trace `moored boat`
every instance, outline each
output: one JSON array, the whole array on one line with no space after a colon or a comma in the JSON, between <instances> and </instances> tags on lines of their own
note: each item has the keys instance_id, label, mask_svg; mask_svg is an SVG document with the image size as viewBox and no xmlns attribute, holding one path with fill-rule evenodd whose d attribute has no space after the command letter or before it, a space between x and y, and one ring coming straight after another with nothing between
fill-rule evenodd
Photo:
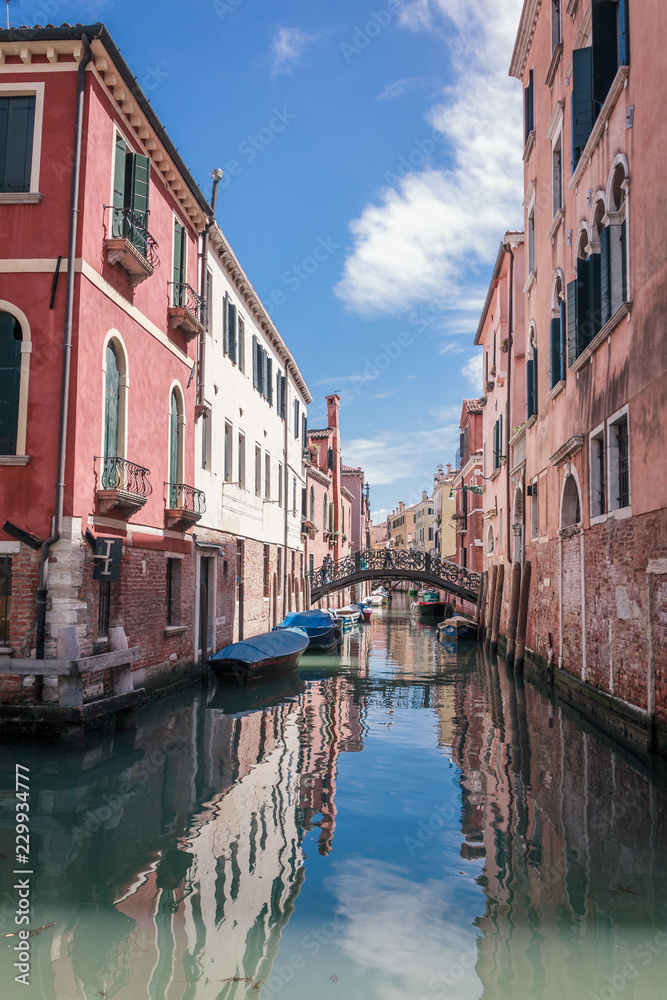
<instances>
[{"instance_id":1,"label":"moored boat","mask_svg":"<svg viewBox=\"0 0 667 1000\"><path fill-rule=\"evenodd\" d=\"M459 615L454 615L438 625L438 633L440 637L453 641L475 639L477 635L477 627L476 623L469 619Z\"/></svg>"},{"instance_id":2,"label":"moored boat","mask_svg":"<svg viewBox=\"0 0 667 1000\"><path fill-rule=\"evenodd\" d=\"M361 611L363 621L368 622L371 620L372 608L370 605L363 601L359 605L360 613Z\"/></svg>"},{"instance_id":3,"label":"moored boat","mask_svg":"<svg viewBox=\"0 0 667 1000\"><path fill-rule=\"evenodd\" d=\"M336 609L329 609L332 614L338 619L348 624L354 624L359 621L361 617L361 613L357 605L351 605Z\"/></svg>"},{"instance_id":4,"label":"moored boat","mask_svg":"<svg viewBox=\"0 0 667 1000\"><path fill-rule=\"evenodd\" d=\"M310 640L304 630L293 628L286 628L280 631L274 631L260 634L222 648L211 657L208 662L218 681L222 683L236 682L241 685L281 676L297 669L300 657L308 646Z\"/></svg>"},{"instance_id":5,"label":"moored boat","mask_svg":"<svg viewBox=\"0 0 667 1000\"><path fill-rule=\"evenodd\" d=\"M416 600L412 602L411 609L421 617L438 617L445 614L447 605L446 602L440 600L437 592L433 591L424 591L423 594L418 596Z\"/></svg>"},{"instance_id":6,"label":"moored boat","mask_svg":"<svg viewBox=\"0 0 667 1000\"><path fill-rule=\"evenodd\" d=\"M326 610L311 609L303 612L292 612L287 615L284 620L274 628L279 631L292 628L303 629L307 635L309 640L308 651L323 652L335 648L341 637L341 627L330 611Z\"/></svg>"}]
</instances>

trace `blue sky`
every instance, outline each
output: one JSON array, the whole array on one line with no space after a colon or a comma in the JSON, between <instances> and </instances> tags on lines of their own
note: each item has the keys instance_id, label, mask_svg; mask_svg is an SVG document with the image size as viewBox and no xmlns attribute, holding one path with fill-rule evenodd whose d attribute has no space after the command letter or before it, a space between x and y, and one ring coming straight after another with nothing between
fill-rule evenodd
<instances>
[{"instance_id":1,"label":"blue sky","mask_svg":"<svg viewBox=\"0 0 667 1000\"><path fill-rule=\"evenodd\" d=\"M522 0L380 0L368 4L363 0L195 0L191 2L132 0L22 0L20 9L11 8L12 23L105 22L197 181L208 195L212 167L224 169L217 218L299 364L314 397L308 420L312 427L325 423L324 394L340 392L344 462L365 467L374 512L383 512L431 487L435 467L454 460L462 398L481 394L481 359L472 341L503 231L522 225L521 87L507 76Z\"/></svg>"}]
</instances>

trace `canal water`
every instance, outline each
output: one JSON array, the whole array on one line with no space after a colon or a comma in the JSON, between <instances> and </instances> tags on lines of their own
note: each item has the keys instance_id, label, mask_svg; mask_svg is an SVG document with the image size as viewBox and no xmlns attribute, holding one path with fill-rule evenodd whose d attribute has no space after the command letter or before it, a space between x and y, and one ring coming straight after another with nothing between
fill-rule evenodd
<instances>
[{"instance_id":1,"label":"canal water","mask_svg":"<svg viewBox=\"0 0 667 1000\"><path fill-rule=\"evenodd\" d=\"M415 621L399 600L347 634L340 656L303 658L300 679L255 690L187 691L141 711L138 732L99 734L83 751L47 745L2 748L0 939L0 998L145 1000L239 1000L243 998L298 1000L476 1000L655 1000L667 996L667 787L661 770L627 753L531 686L518 682L474 644L457 651L438 644L434 627ZM17 763L29 778L29 865L16 875L14 776ZM29 938L20 940L14 920L21 881L29 884ZM28 955L28 986L15 982L17 957Z\"/></svg>"}]
</instances>

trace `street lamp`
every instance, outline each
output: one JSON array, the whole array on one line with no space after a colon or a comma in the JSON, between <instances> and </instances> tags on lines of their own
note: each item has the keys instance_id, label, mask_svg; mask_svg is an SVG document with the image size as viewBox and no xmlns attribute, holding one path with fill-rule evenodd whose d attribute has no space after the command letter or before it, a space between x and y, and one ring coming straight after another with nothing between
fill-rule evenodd
<instances>
[{"instance_id":1,"label":"street lamp","mask_svg":"<svg viewBox=\"0 0 667 1000\"><path fill-rule=\"evenodd\" d=\"M476 486L469 486L466 485L457 487L453 486L450 489L449 498L454 498L454 490L461 490L465 492L470 491L476 494L480 494L480 495L484 492L482 487Z\"/></svg>"}]
</instances>

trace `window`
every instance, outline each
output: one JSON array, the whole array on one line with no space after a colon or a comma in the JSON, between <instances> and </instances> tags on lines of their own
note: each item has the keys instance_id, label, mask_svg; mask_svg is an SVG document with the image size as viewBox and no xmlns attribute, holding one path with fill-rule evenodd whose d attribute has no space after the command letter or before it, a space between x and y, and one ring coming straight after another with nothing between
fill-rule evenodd
<instances>
[{"instance_id":1,"label":"window","mask_svg":"<svg viewBox=\"0 0 667 1000\"><path fill-rule=\"evenodd\" d=\"M238 368L241 373L245 373L245 329L243 319L239 316L237 320L238 352L237 360L238 364Z\"/></svg>"},{"instance_id":2,"label":"window","mask_svg":"<svg viewBox=\"0 0 667 1000\"><path fill-rule=\"evenodd\" d=\"M503 433L502 428L503 422L501 414L493 425L493 469L494 471L500 467L503 454Z\"/></svg>"},{"instance_id":3,"label":"window","mask_svg":"<svg viewBox=\"0 0 667 1000\"><path fill-rule=\"evenodd\" d=\"M9 630L11 610L12 586L12 562L10 557L6 556L0 556L0 645L6 647L9 643Z\"/></svg>"},{"instance_id":4,"label":"window","mask_svg":"<svg viewBox=\"0 0 667 1000\"><path fill-rule=\"evenodd\" d=\"M538 535L538 482L536 478L532 483L530 488L531 500L531 539L537 539Z\"/></svg>"},{"instance_id":5,"label":"window","mask_svg":"<svg viewBox=\"0 0 667 1000\"><path fill-rule=\"evenodd\" d=\"M298 439L300 432L299 414L300 410L300 404L298 399L294 399L294 435L295 439Z\"/></svg>"},{"instance_id":6,"label":"window","mask_svg":"<svg viewBox=\"0 0 667 1000\"><path fill-rule=\"evenodd\" d=\"M558 276L554 285L554 294L552 314L550 325L550 389L553 390L558 383L565 380L566 374L565 354L566 348L566 310L561 278Z\"/></svg>"},{"instance_id":7,"label":"window","mask_svg":"<svg viewBox=\"0 0 667 1000\"><path fill-rule=\"evenodd\" d=\"M530 135L534 130L534 70L531 69L529 73L529 82L524 91L524 123L525 129L524 138L524 142L527 143Z\"/></svg>"},{"instance_id":8,"label":"window","mask_svg":"<svg viewBox=\"0 0 667 1000\"><path fill-rule=\"evenodd\" d=\"M237 357L237 307L232 302L226 291L223 302L223 350L225 355L229 357L232 363L236 363Z\"/></svg>"},{"instance_id":9,"label":"window","mask_svg":"<svg viewBox=\"0 0 667 1000\"><path fill-rule=\"evenodd\" d=\"M600 231L600 246L601 266L600 270L601 290L601 321L603 325L612 317L622 303L628 301L627 230L627 197L626 193L627 183L625 165L621 162L614 167L610 180L608 199L609 203L607 218L609 224Z\"/></svg>"},{"instance_id":10,"label":"window","mask_svg":"<svg viewBox=\"0 0 667 1000\"><path fill-rule=\"evenodd\" d=\"M293 477L292 490L292 513L295 518L297 514L297 485L296 478Z\"/></svg>"},{"instance_id":11,"label":"window","mask_svg":"<svg viewBox=\"0 0 667 1000\"><path fill-rule=\"evenodd\" d=\"M562 132L560 132L553 142L552 147L552 181L553 203L553 216L555 217L558 211L563 208L563 181L562 158Z\"/></svg>"},{"instance_id":12,"label":"window","mask_svg":"<svg viewBox=\"0 0 667 1000\"><path fill-rule=\"evenodd\" d=\"M283 502L283 468L282 463L279 463L278 468L278 506L282 508Z\"/></svg>"},{"instance_id":13,"label":"window","mask_svg":"<svg viewBox=\"0 0 667 1000\"><path fill-rule=\"evenodd\" d=\"M267 501L271 499L271 462L269 453L265 453L265 478L264 489L265 491L264 496Z\"/></svg>"},{"instance_id":14,"label":"window","mask_svg":"<svg viewBox=\"0 0 667 1000\"><path fill-rule=\"evenodd\" d=\"M183 482L184 474L183 451L183 435L184 417L183 402L179 391L175 388L171 392L170 403L169 440L169 482L171 487L170 492L170 506L175 509L183 503L182 493L178 488Z\"/></svg>"},{"instance_id":15,"label":"window","mask_svg":"<svg viewBox=\"0 0 667 1000\"><path fill-rule=\"evenodd\" d=\"M181 560L174 558L167 558L166 563L166 622L167 626L176 626L180 625L181 569Z\"/></svg>"},{"instance_id":16,"label":"window","mask_svg":"<svg viewBox=\"0 0 667 1000\"><path fill-rule=\"evenodd\" d=\"M0 455L17 455L19 424L19 410L21 379L22 347L22 334L21 327L17 319L9 313L0 310Z\"/></svg>"},{"instance_id":17,"label":"window","mask_svg":"<svg viewBox=\"0 0 667 1000\"><path fill-rule=\"evenodd\" d=\"M276 375L276 404L278 416L282 419L285 419L286 409L286 378L279 370Z\"/></svg>"},{"instance_id":18,"label":"window","mask_svg":"<svg viewBox=\"0 0 667 1000\"><path fill-rule=\"evenodd\" d=\"M537 366L538 354L536 344L535 329L533 325L530 330L529 347L526 357L526 419L528 420L537 414L537 399L538 371Z\"/></svg>"},{"instance_id":19,"label":"window","mask_svg":"<svg viewBox=\"0 0 667 1000\"><path fill-rule=\"evenodd\" d=\"M302 521L306 521L308 516L308 496L306 487L302 487L301 494L301 517Z\"/></svg>"},{"instance_id":20,"label":"window","mask_svg":"<svg viewBox=\"0 0 667 1000\"><path fill-rule=\"evenodd\" d=\"M335 507L332 501L329 505L328 515L329 529L330 532L333 533L335 529Z\"/></svg>"},{"instance_id":21,"label":"window","mask_svg":"<svg viewBox=\"0 0 667 1000\"><path fill-rule=\"evenodd\" d=\"M630 484L628 422L627 413L625 413L609 423L609 432L608 436L609 446L609 490L608 505L610 510L620 509L631 506Z\"/></svg>"},{"instance_id":22,"label":"window","mask_svg":"<svg viewBox=\"0 0 667 1000\"><path fill-rule=\"evenodd\" d=\"M333 448L328 448L328 470L332 472L334 471L335 457Z\"/></svg>"},{"instance_id":23,"label":"window","mask_svg":"<svg viewBox=\"0 0 667 1000\"><path fill-rule=\"evenodd\" d=\"M562 40L561 33L561 0L552 0L551 5L551 47L553 52L556 47Z\"/></svg>"},{"instance_id":24,"label":"window","mask_svg":"<svg viewBox=\"0 0 667 1000\"><path fill-rule=\"evenodd\" d=\"M316 523L315 522L315 493L314 488L315 487L311 486L310 491L309 514L309 519L312 524Z\"/></svg>"},{"instance_id":25,"label":"window","mask_svg":"<svg viewBox=\"0 0 667 1000\"><path fill-rule=\"evenodd\" d=\"M264 545L263 574L263 594L264 598L268 598L270 593L270 549L269 545Z\"/></svg>"},{"instance_id":26,"label":"window","mask_svg":"<svg viewBox=\"0 0 667 1000\"><path fill-rule=\"evenodd\" d=\"M328 510L328 495L325 491L323 498L323 532L327 532L329 530L328 517L329 517ZM395 523L393 527L396 527Z\"/></svg>"},{"instance_id":27,"label":"window","mask_svg":"<svg viewBox=\"0 0 667 1000\"><path fill-rule=\"evenodd\" d=\"M231 482L232 478L233 446L233 431L232 426L228 421L225 424L224 449L224 482Z\"/></svg>"},{"instance_id":28,"label":"window","mask_svg":"<svg viewBox=\"0 0 667 1000\"><path fill-rule=\"evenodd\" d=\"M238 438L238 482L241 488L245 489L245 435L240 432Z\"/></svg>"},{"instance_id":29,"label":"window","mask_svg":"<svg viewBox=\"0 0 667 1000\"><path fill-rule=\"evenodd\" d=\"M185 287L186 279L186 259L187 243L185 227L176 217L174 223L173 248L173 269L172 302L173 306L180 307L184 306L186 301L186 291Z\"/></svg>"},{"instance_id":30,"label":"window","mask_svg":"<svg viewBox=\"0 0 667 1000\"><path fill-rule=\"evenodd\" d=\"M494 550L494 535L493 526L489 525L487 536L487 553L491 554Z\"/></svg>"},{"instance_id":31,"label":"window","mask_svg":"<svg viewBox=\"0 0 667 1000\"><path fill-rule=\"evenodd\" d=\"M302 445L304 449L307 447L307 417L306 413L302 413Z\"/></svg>"},{"instance_id":32,"label":"window","mask_svg":"<svg viewBox=\"0 0 667 1000\"><path fill-rule=\"evenodd\" d=\"M314 554L310 553L309 556L309 573L312 581L314 575L315 567L315 559Z\"/></svg>"},{"instance_id":33,"label":"window","mask_svg":"<svg viewBox=\"0 0 667 1000\"><path fill-rule=\"evenodd\" d=\"M0 192L5 193L29 192L31 188L31 178L33 162L33 149L36 97L32 95L18 95L16 96L0 97Z\"/></svg>"},{"instance_id":34,"label":"window","mask_svg":"<svg viewBox=\"0 0 667 1000\"><path fill-rule=\"evenodd\" d=\"M591 518L606 513L606 476L604 430L600 428L600 431L590 436L590 508Z\"/></svg>"},{"instance_id":35,"label":"window","mask_svg":"<svg viewBox=\"0 0 667 1000\"><path fill-rule=\"evenodd\" d=\"M266 350L262 346L256 336L253 336L252 344L253 356L253 385L267 401L269 405L273 405L273 362Z\"/></svg>"},{"instance_id":36,"label":"window","mask_svg":"<svg viewBox=\"0 0 667 1000\"><path fill-rule=\"evenodd\" d=\"M201 418L201 465L202 469L209 469L211 462L211 429L210 425L211 417L210 412L203 412Z\"/></svg>"},{"instance_id":37,"label":"window","mask_svg":"<svg viewBox=\"0 0 667 1000\"><path fill-rule=\"evenodd\" d=\"M628 14L629 0L592 0L592 57L595 110L596 117L606 98L620 65L627 65L629 61L628 32Z\"/></svg>"},{"instance_id":38,"label":"window","mask_svg":"<svg viewBox=\"0 0 667 1000\"><path fill-rule=\"evenodd\" d=\"M345 533L345 509L344 504L341 504L341 533Z\"/></svg>"},{"instance_id":39,"label":"window","mask_svg":"<svg viewBox=\"0 0 667 1000\"><path fill-rule=\"evenodd\" d=\"M536 272L536 262L535 217L535 204L533 203L530 209L528 217L528 269L529 275Z\"/></svg>"},{"instance_id":40,"label":"window","mask_svg":"<svg viewBox=\"0 0 667 1000\"><path fill-rule=\"evenodd\" d=\"M429 527L428 532L428 539L429 541L433 541L433 527Z\"/></svg>"},{"instance_id":41,"label":"window","mask_svg":"<svg viewBox=\"0 0 667 1000\"><path fill-rule=\"evenodd\" d=\"M565 528L579 524L581 521L581 508L579 491L575 477L571 474L566 476L563 491L561 505L561 528Z\"/></svg>"},{"instance_id":42,"label":"window","mask_svg":"<svg viewBox=\"0 0 667 1000\"><path fill-rule=\"evenodd\" d=\"M583 231L580 238L580 250L576 265L577 277L567 285L567 342L568 366L572 367L573 363L585 350L601 329L602 304L601 299L602 284L601 277L601 253L592 253L587 259L584 255L584 246L588 236Z\"/></svg>"},{"instance_id":43,"label":"window","mask_svg":"<svg viewBox=\"0 0 667 1000\"><path fill-rule=\"evenodd\" d=\"M133 152L122 137L117 134L115 148L112 221L111 229L113 238L126 237L143 256L147 256L150 175L150 161L149 157Z\"/></svg>"},{"instance_id":44,"label":"window","mask_svg":"<svg viewBox=\"0 0 667 1000\"><path fill-rule=\"evenodd\" d=\"M255 450L255 494L257 497L261 497L262 483L262 464L261 459L262 455L260 446L256 445Z\"/></svg>"}]
</instances>

